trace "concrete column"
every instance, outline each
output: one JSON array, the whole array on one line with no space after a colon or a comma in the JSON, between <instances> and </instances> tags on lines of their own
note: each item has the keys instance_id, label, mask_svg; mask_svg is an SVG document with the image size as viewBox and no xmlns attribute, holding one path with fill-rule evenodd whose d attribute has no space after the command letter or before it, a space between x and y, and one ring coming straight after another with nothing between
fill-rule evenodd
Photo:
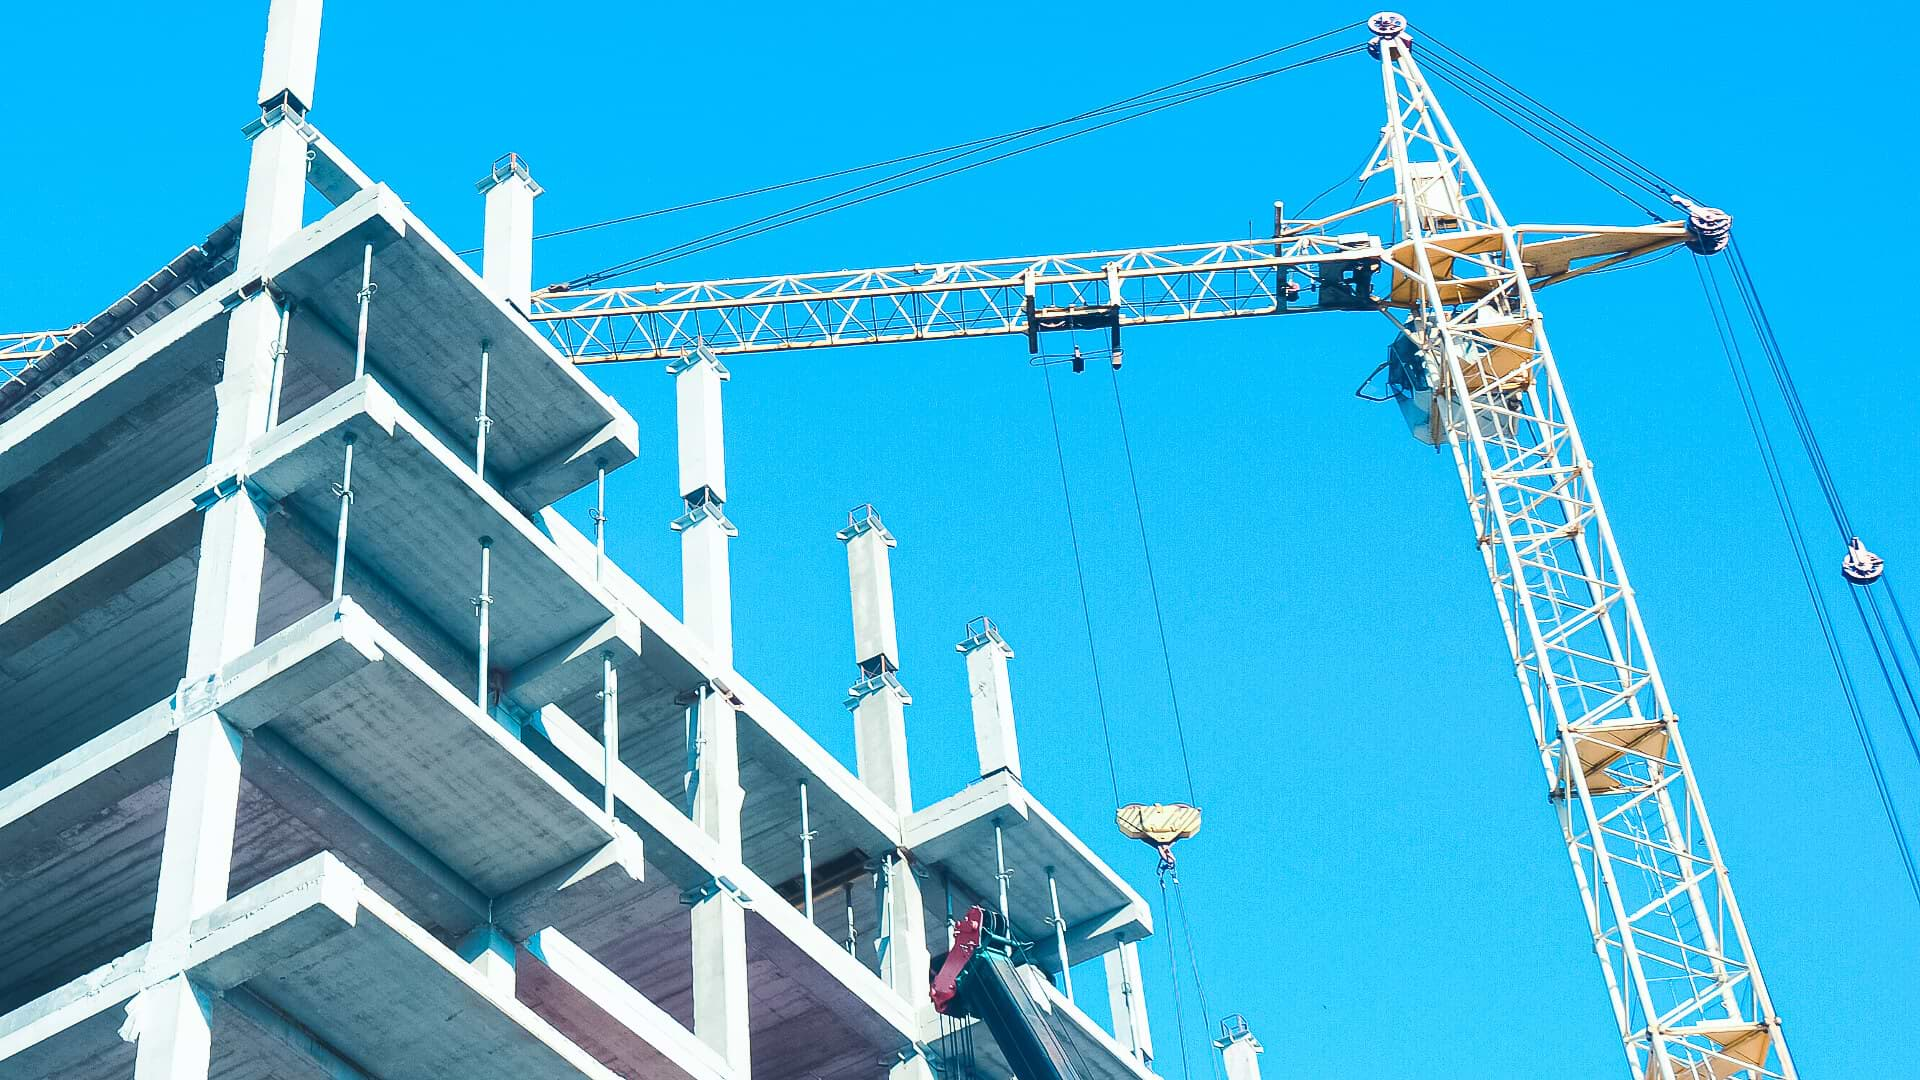
<instances>
[{"instance_id":1,"label":"concrete column","mask_svg":"<svg viewBox=\"0 0 1920 1080\"><path fill-rule=\"evenodd\" d=\"M750 1076L750 1002L748 994L745 913L738 896L723 882L716 882L690 895L693 962L694 1026L695 1035L721 1054L738 1076ZM725 861L736 862L742 858L741 811L744 794L739 777L737 710L725 695L708 687L694 705L695 768L691 810L695 824L715 840Z\"/></svg>"},{"instance_id":2,"label":"concrete column","mask_svg":"<svg viewBox=\"0 0 1920 1080\"><path fill-rule=\"evenodd\" d=\"M912 701L895 674L900 664L894 616L889 552L898 543L869 504L849 512L849 526L835 535L847 545L856 657L861 677L850 689L846 703L855 715L858 777L903 819L913 809L903 708ZM915 1007L926 995L930 981L930 959L920 881L904 850L888 855L883 863L884 905L878 951L882 978Z\"/></svg>"},{"instance_id":3,"label":"concrete column","mask_svg":"<svg viewBox=\"0 0 1920 1080\"><path fill-rule=\"evenodd\" d=\"M516 947L513 942L495 926L485 925L472 930L458 947L458 954L474 967L492 993L503 1000L514 999Z\"/></svg>"},{"instance_id":4,"label":"concrete column","mask_svg":"<svg viewBox=\"0 0 1920 1080\"><path fill-rule=\"evenodd\" d=\"M1118 1043L1132 1054L1144 1065L1150 1065L1154 1055L1149 1025L1137 943L1128 942L1103 957L1110 1002L1113 1033Z\"/></svg>"},{"instance_id":5,"label":"concrete column","mask_svg":"<svg viewBox=\"0 0 1920 1080\"><path fill-rule=\"evenodd\" d=\"M127 1007L127 1019L121 1030L122 1039L136 1044L134 1074L137 1080L165 1080L206 1077L210 1068L211 1046L211 999L182 974L178 974L140 992Z\"/></svg>"},{"instance_id":6,"label":"concrete column","mask_svg":"<svg viewBox=\"0 0 1920 1080\"><path fill-rule=\"evenodd\" d=\"M889 551L898 544L869 504L849 512L849 525L835 535L847 545L856 657L861 677L850 689L846 704L855 714L857 770L860 779L902 817L913 812L903 709L912 701L895 674L899 667L892 596Z\"/></svg>"},{"instance_id":7,"label":"concrete column","mask_svg":"<svg viewBox=\"0 0 1920 1080\"><path fill-rule=\"evenodd\" d=\"M955 649L965 655L980 775L984 777L1003 770L1020 780L1021 768L1011 695L1008 662L1015 654L1001 636L992 620L983 616L968 624L966 637Z\"/></svg>"},{"instance_id":8,"label":"concrete column","mask_svg":"<svg viewBox=\"0 0 1920 1080\"><path fill-rule=\"evenodd\" d=\"M204 1080L209 1066L211 1033L207 1000L180 972L191 922L227 898L240 782L241 737L212 710L221 667L254 646L265 552L264 512L241 481L248 446L267 429L281 313L266 288L246 289L229 319L224 356L215 390L216 416L209 456L216 483L202 498L203 521L186 674L173 703L180 717L147 966L151 973L172 976L142 992L128 1030L136 1041L135 1080ZM259 97L263 116L246 130L251 142L247 189L237 259L240 281L255 276L271 249L300 231L306 181L306 142L296 126L312 97L321 7L320 0L272 0Z\"/></svg>"},{"instance_id":9,"label":"concrete column","mask_svg":"<svg viewBox=\"0 0 1920 1080\"><path fill-rule=\"evenodd\" d=\"M1260 1080L1258 1057L1264 1048L1250 1030L1243 1017L1236 1014L1223 1020L1223 1035L1213 1043L1221 1052L1227 1080Z\"/></svg>"},{"instance_id":10,"label":"concrete column","mask_svg":"<svg viewBox=\"0 0 1920 1080\"><path fill-rule=\"evenodd\" d=\"M730 374L711 352L704 351L668 366L675 379L680 487L686 512L671 525L682 537L683 571L683 621L723 665L733 665L729 552L729 540L738 533L723 512L726 499L724 448L720 389Z\"/></svg>"},{"instance_id":11,"label":"concrete column","mask_svg":"<svg viewBox=\"0 0 1920 1080\"><path fill-rule=\"evenodd\" d=\"M482 252L483 283L488 293L519 308L523 312L529 310L532 285L533 200L544 191L532 178L525 162L511 152L495 160L489 175L476 183L477 190L485 195L485 219Z\"/></svg>"}]
</instances>

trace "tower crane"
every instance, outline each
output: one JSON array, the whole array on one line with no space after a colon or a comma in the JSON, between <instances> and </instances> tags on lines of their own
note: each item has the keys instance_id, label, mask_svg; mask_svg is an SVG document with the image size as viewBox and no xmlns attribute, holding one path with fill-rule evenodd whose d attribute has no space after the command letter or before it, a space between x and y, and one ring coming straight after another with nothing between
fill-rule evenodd
<instances>
[{"instance_id":1,"label":"tower crane","mask_svg":"<svg viewBox=\"0 0 1920 1080\"><path fill-rule=\"evenodd\" d=\"M1447 449L1457 472L1623 1048L1635 1080L1711 1080L1795 1077L1793 1062L1752 947L1555 362L1536 290L1681 244L1705 255L1726 244L1726 216L1686 203L1682 219L1640 226L1514 225L1503 213L1419 65L1405 19L1386 11L1369 20L1385 104L1384 136L1366 172L1392 174L1393 194L1319 219L1288 220L1277 204L1272 238L677 284L538 290L528 316L579 364L729 355L998 335L1022 336L1037 356L1055 333L1105 332L1109 362L1120 365L1122 332L1134 326L1250 316L1384 309L1402 326L1387 361L1387 385L1421 440ZM1358 226L1368 213L1393 213L1398 239L1388 243Z\"/></svg>"},{"instance_id":2,"label":"tower crane","mask_svg":"<svg viewBox=\"0 0 1920 1080\"><path fill-rule=\"evenodd\" d=\"M1386 110L1382 137L1365 175L1391 175L1392 194L1321 218L1288 219L1277 203L1271 238L674 284L542 288L525 314L576 364L668 360L970 337L1019 336L1042 363L1058 333L1104 332L1109 363L1121 365L1123 331L1143 325L1330 311L1383 311L1399 326L1381 368L1417 439L1445 450L1455 466L1621 1042L1633 1080L1757 1080L1798 1076L1745 925L1563 385L1535 295L1538 289L1681 245L1711 255L1727 243L1727 216L1683 201L1677 219L1639 226L1515 225L1504 215L1420 66L1405 18L1385 11L1368 20ZM30 363L59 346L72 330L0 336L0 363ZM1363 229L1369 215L1391 215L1390 240Z\"/></svg>"}]
</instances>

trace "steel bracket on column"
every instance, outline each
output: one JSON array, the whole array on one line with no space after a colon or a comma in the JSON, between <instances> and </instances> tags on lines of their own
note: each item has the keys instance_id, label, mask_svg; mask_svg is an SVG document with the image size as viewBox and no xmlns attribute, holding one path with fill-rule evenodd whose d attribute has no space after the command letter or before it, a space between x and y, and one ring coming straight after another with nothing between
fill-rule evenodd
<instances>
[{"instance_id":1,"label":"steel bracket on column","mask_svg":"<svg viewBox=\"0 0 1920 1080\"><path fill-rule=\"evenodd\" d=\"M260 117L247 123L242 129L242 135L250 141L265 131L284 122L291 122L305 127L305 113L290 95L284 94L271 105L263 105Z\"/></svg>"},{"instance_id":2,"label":"steel bracket on column","mask_svg":"<svg viewBox=\"0 0 1920 1080\"><path fill-rule=\"evenodd\" d=\"M197 512L205 513L220 502L244 491L260 510L269 511L276 505L271 496L252 484L245 473L235 473L214 482L211 486L194 497L193 506Z\"/></svg>"},{"instance_id":3,"label":"steel bracket on column","mask_svg":"<svg viewBox=\"0 0 1920 1080\"><path fill-rule=\"evenodd\" d=\"M874 694L888 689L896 694L903 705L912 705L912 699L893 671L881 671L860 679L850 687L844 705L850 709L856 708L861 701Z\"/></svg>"},{"instance_id":4,"label":"steel bracket on column","mask_svg":"<svg viewBox=\"0 0 1920 1080\"><path fill-rule=\"evenodd\" d=\"M182 726L195 719L215 711L221 687L221 676L217 673L211 673L203 677L183 679L178 686L171 700L175 726Z\"/></svg>"},{"instance_id":5,"label":"steel bracket on column","mask_svg":"<svg viewBox=\"0 0 1920 1080\"><path fill-rule=\"evenodd\" d=\"M724 503L714 499L689 496L686 503L687 509L685 513L671 522L669 527L676 532L681 532L704 521L713 520L721 526L729 537L738 536L738 530L724 514Z\"/></svg>"},{"instance_id":6,"label":"steel bracket on column","mask_svg":"<svg viewBox=\"0 0 1920 1080\"><path fill-rule=\"evenodd\" d=\"M693 888L684 891L681 896L682 905L692 906L712 897L724 893L729 895L744 908L751 909L753 903L736 882L723 875L709 880Z\"/></svg>"}]
</instances>

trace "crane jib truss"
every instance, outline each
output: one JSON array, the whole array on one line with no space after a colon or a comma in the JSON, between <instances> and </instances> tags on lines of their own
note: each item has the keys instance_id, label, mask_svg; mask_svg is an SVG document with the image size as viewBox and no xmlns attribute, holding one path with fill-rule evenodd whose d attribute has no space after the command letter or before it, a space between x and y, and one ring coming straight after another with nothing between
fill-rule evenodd
<instances>
[{"instance_id":1,"label":"crane jib truss","mask_svg":"<svg viewBox=\"0 0 1920 1080\"><path fill-rule=\"evenodd\" d=\"M1683 221L1632 227L1526 226L1506 222L1416 61L1404 19L1386 12L1372 18L1388 121L1368 174L1392 173L1394 194L1318 220L1280 220L1271 238L1014 259L701 282L578 289L555 286L533 294L527 316L577 364L1022 334L1036 354L1047 332L1106 328L1117 339L1121 327L1306 311L1386 310L1402 321L1404 338L1432 369L1431 434L1455 462L1632 1076L1637 1080L1755 1080L1797 1077L1720 854L1535 302L1535 289L1688 241ZM71 331L0 335L0 381L50 353ZM1360 214L1392 207L1400 238L1389 247L1371 233L1332 231ZM1384 270L1393 284L1377 295L1372 280Z\"/></svg>"}]
</instances>

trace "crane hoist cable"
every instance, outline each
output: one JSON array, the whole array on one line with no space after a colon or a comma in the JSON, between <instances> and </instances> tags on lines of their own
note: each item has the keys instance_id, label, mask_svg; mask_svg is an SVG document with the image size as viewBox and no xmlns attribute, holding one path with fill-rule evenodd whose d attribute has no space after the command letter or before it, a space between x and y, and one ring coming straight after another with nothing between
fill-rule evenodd
<instances>
[{"instance_id":1,"label":"crane hoist cable","mask_svg":"<svg viewBox=\"0 0 1920 1080\"><path fill-rule=\"evenodd\" d=\"M1285 73L1352 54L1364 47L1357 45L1336 49L1310 58L1205 85L1169 92L1165 86L1068 118L984 140L980 145L779 211L568 280L555 288L580 288L791 225L1111 127ZM1114 117L984 158L965 160L981 152L1037 134L1103 116ZM1350 28L1337 28L1261 55L1269 56L1331 36ZM920 176L912 175L955 162L950 168ZM1180 87L1202 76L1195 76L1167 86ZM1221 70L1242 66L1238 62Z\"/></svg>"},{"instance_id":2,"label":"crane hoist cable","mask_svg":"<svg viewBox=\"0 0 1920 1080\"><path fill-rule=\"evenodd\" d=\"M1059 466L1059 472L1082 612L1114 806L1117 814L1121 806L1116 763L1109 720L1106 708L1093 629L1082 554L1078 539L1063 443L1049 366L1042 365L1042 371L1048 408Z\"/></svg>"},{"instance_id":3,"label":"crane hoist cable","mask_svg":"<svg viewBox=\"0 0 1920 1080\"><path fill-rule=\"evenodd\" d=\"M1141 543L1171 707L1185 778L1189 804L1198 806L1192 765L1179 702L1163 612L1144 515L1144 511L1125 414L1117 368L1109 367L1121 439Z\"/></svg>"},{"instance_id":4,"label":"crane hoist cable","mask_svg":"<svg viewBox=\"0 0 1920 1080\"><path fill-rule=\"evenodd\" d=\"M1839 639L1835 623L1822 592L1797 511L1762 412L1716 275L1708 260L1695 259L1695 266L1752 434L1761 457L1777 507L1832 664L1912 893L1920 902L1920 869L1900 815L1866 716L1858 683Z\"/></svg>"}]
</instances>

